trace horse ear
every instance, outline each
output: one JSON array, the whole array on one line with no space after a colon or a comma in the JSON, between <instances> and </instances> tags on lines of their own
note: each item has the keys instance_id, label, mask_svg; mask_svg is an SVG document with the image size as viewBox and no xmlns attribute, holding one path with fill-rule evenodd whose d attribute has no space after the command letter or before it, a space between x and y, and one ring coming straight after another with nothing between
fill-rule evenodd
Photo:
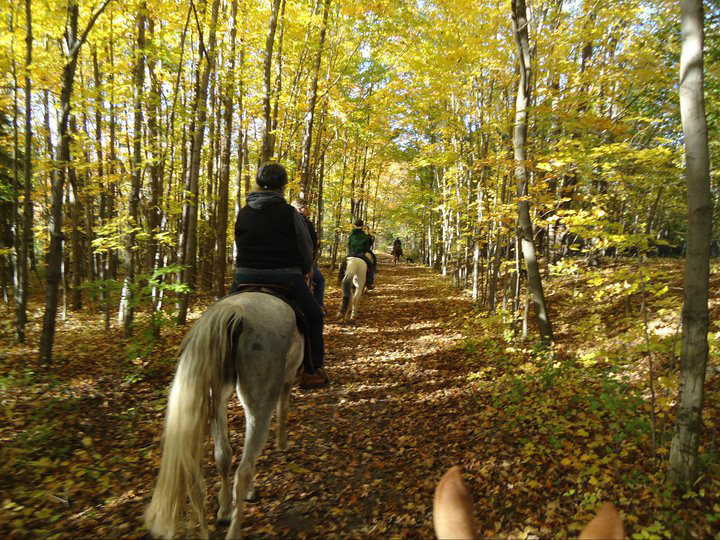
<instances>
[{"instance_id":1,"label":"horse ear","mask_svg":"<svg viewBox=\"0 0 720 540\"><path fill-rule=\"evenodd\" d=\"M606 502L602 506L594 518L582 531L579 538L583 540L603 539L610 540L623 540L625 536L624 528L622 519L617 508L611 503Z\"/></svg>"},{"instance_id":2,"label":"horse ear","mask_svg":"<svg viewBox=\"0 0 720 540\"><path fill-rule=\"evenodd\" d=\"M462 479L461 470L458 466L454 466L445 473L436 487L434 498L433 513L434 526L436 535L439 539L454 539L463 540L475 538L475 525L472 510L472 496Z\"/></svg>"}]
</instances>

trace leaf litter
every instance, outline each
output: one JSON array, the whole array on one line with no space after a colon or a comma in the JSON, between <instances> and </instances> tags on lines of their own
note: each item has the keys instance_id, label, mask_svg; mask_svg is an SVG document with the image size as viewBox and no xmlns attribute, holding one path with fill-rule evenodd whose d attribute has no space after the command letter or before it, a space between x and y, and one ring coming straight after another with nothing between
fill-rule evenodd
<instances>
[{"instance_id":1,"label":"leaf litter","mask_svg":"<svg viewBox=\"0 0 720 540\"><path fill-rule=\"evenodd\" d=\"M257 465L258 502L247 504L242 534L254 537L432 538L432 495L438 479L451 465L460 464L474 497L476 514L483 536L523 538L575 536L602 500L612 500L623 510L628 534L638 537L715 536L720 518L718 463L710 461L698 491L679 498L664 485L664 463L652 460L647 427L647 404L622 367L603 359L588 369L573 353L574 339L588 340L574 328L571 309L556 305L560 342L551 350L509 339L499 317L478 313L471 300L429 269L412 265L382 266L375 290L363 297L356 325L342 325L330 315L326 322L326 367L333 383L327 389L293 393L289 423L290 452L280 455L268 444ZM167 328L148 359L128 359L120 330L103 331L101 316L88 310L71 314L58 331L55 363L48 369L37 368L34 348L12 344L9 323L0 334L3 420L1 428L0 534L8 538L145 537L141 516L155 481L167 388L174 372L174 355L186 328ZM208 484L207 512L212 533L219 538L225 531L214 524L218 483L209 440L205 473ZM242 407L233 399L229 418L230 438L237 462L244 431ZM718 375L710 373L708 383L709 434L718 432L712 416L718 410ZM331 315L339 303L339 290L331 285L326 302ZM40 313L37 309L30 325L29 344L38 338ZM211 301L200 296L194 312L199 314ZM711 436L704 449L710 456L717 450ZM11 309L3 307L2 320L12 321ZM665 439L672 435L668 418Z\"/></svg>"}]
</instances>

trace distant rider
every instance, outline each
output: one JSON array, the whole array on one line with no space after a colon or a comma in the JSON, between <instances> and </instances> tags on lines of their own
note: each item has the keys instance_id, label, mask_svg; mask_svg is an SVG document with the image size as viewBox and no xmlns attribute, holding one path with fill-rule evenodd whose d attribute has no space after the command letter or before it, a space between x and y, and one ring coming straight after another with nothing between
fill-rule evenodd
<instances>
[{"instance_id":1,"label":"distant rider","mask_svg":"<svg viewBox=\"0 0 720 540\"><path fill-rule=\"evenodd\" d=\"M366 263L367 267L366 286L369 290L373 290L374 272L374 264L368 257L366 253L370 252L371 237L363 230L364 223L362 219L357 219L351 232L348 239L348 256L360 258ZM342 280L344 273L345 265L343 264L340 275Z\"/></svg>"}]
</instances>

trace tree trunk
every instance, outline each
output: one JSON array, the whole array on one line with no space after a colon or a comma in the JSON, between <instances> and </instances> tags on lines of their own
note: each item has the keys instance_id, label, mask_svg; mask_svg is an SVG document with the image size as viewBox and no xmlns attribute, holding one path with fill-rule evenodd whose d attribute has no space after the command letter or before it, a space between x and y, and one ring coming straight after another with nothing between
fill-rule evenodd
<instances>
[{"instance_id":1,"label":"tree trunk","mask_svg":"<svg viewBox=\"0 0 720 540\"><path fill-rule=\"evenodd\" d=\"M339 250L340 235L341 229L340 225L342 214L342 208L344 196L344 190L347 167L347 156L348 152L343 152L343 166L340 186L338 194L338 200L335 212L334 227L334 232L331 259L331 267L334 271L336 267L338 248Z\"/></svg>"},{"instance_id":2,"label":"tree trunk","mask_svg":"<svg viewBox=\"0 0 720 540\"><path fill-rule=\"evenodd\" d=\"M10 278L16 305L20 303L18 280L18 269L20 250L20 238L19 193L20 189L19 174L20 157L19 140L19 128L18 124L19 112L18 98L19 94L19 86L17 74L17 64L15 58L15 10L14 5L10 13L9 28L11 39L10 55L12 59L11 64L13 105L12 110L13 145L12 164L13 173L12 178L12 190L13 196L9 216L6 243L8 249ZM5 302L7 302L8 294L4 291ZM5 282L2 287L5 289ZM0 255L4 259L5 255Z\"/></svg>"},{"instance_id":3,"label":"tree trunk","mask_svg":"<svg viewBox=\"0 0 720 540\"><path fill-rule=\"evenodd\" d=\"M515 177L518 199L518 212L522 249L528 273L528 286L531 293L542 341L548 342L552 340L552 327L546 308L542 282L534 244L533 230L527 198L528 190L525 146L527 137L527 109L530 99L530 76L531 64L527 13L525 0L511 0L514 33L518 50L518 59L520 78L517 90L514 133L513 140L515 167Z\"/></svg>"},{"instance_id":4,"label":"tree trunk","mask_svg":"<svg viewBox=\"0 0 720 540\"><path fill-rule=\"evenodd\" d=\"M194 287L196 269L197 253L197 237L199 178L200 166L207 114L207 93L210 74L214 67L215 57L216 31L219 12L220 0L213 0L211 20L208 36L208 44L205 53L207 62L203 68L201 76L198 81L195 108L197 115L194 132L189 172L189 193L187 193L186 208L188 218L187 223L187 243L184 261L186 268L184 278L187 285ZM186 320L189 300L189 293L182 293L180 299L178 318L178 324L184 324ZM202 55L200 60L202 64Z\"/></svg>"},{"instance_id":5,"label":"tree trunk","mask_svg":"<svg viewBox=\"0 0 720 540\"><path fill-rule=\"evenodd\" d=\"M313 73L308 95L308 108L306 112L304 122L305 128L302 145L301 170L301 196L307 199L310 179L310 172L311 150L315 108L317 98L318 82L326 33L329 8L331 0L324 0L323 17L316 54Z\"/></svg>"},{"instance_id":6,"label":"tree trunk","mask_svg":"<svg viewBox=\"0 0 720 540\"><path fill-rule=\"evenodd\" d=\"M154 52L147 57L148 69L150 76L150 98L147 107L148 141L151 152L151 157L149 170L151 183L150 198L147 211L147 229L149 234L146 258L146 269L150 274L157 269L158 246L157 235L159 234L162 217L161 205L162 189L161 162L160 139L158 121L160 114L160 86L155 73L156 60ZM155 25L153 19L148 18L148 26L151 42L155 42Z\"/></svg>"},{"instance_id":7,"label":"tree trunk","mask_svg":"<svg viewBox=\"0 0 720 540\"><path fill-rule=\"evenodd\" d=\"M236 46L237 0L233 0L231 6L231 14L228 24L230 28L230 42L228 50L229 62L227 78L223 94L224 112L224 126L220 176L218 190L217 226L215 232L215 294L218 299L226 294L225 278L227 267L227 238L230 172L233 117L233 95L235 91L235 82L234 78ZM238 177L238 185L240 182L240 177Z\"/></svg>"},{"instance_id":8,"label":"tree trunk","mask_svg":"<svg viewBox=\"0 0 720 540\"><path fill-rule=\"evenodd\" d=\"M280 96L282 92L283 56L283 47L285 24L285 20L286 0L282 0L280 11L280 33L278 41L278 55L276 65L275 87L273 92L275 96L272 115L272 129L270 141L271 148L270 155L280 155L280 147L277 152L274 151L278 146L278 124L279 104Z\"/></svg>"},{"instance_id":9,"label":"tree trunk","mask_svg":"<svg viewBox=\"0 0 720 540\"><path fill-rule=\"evenodd\" d=\"M212 274L212 267L214 260L214 236L211 232L216 230L216 214L214 200L214 192L216 176L215 162L218 154L219 136L218 138L220 120L217 116L221 109L217 105L218 92L216 90L216 76L212 75L209 84L209 117L207 130L209 138L206 155L206 165L204 177L206 181L205 196L200 207L203 211L203 220L207 226L202 228L202 232L198 248L200 274L198 284L199 290L211 290L213 285Z\"/></svg>"},{"instance_id":10,"label":"tree trunk","mask_svg":"<svg viewBox=\"0 0 720 540\"><path fill-rule=\"evenodd\" d=\"M42 334L39 351L39 359L42 365L51 363L58 301L58 294L61 275L63 243L62 222L63 198L67 167L70 161L70 135L68 129L72 93L79 51L86 39L88 34L98 17L108 4L109 0L105 0L91 17L82 35L78 37L79 6L75 3L68 4L68 13L64 36L65 62L61 79L60 107L61 115L57 130L60 140L57 156L59 164L59 170L53 177L51 189L51 206L48 226L50 235L50 242L46 283L46 300Z\"/></svg>"},{"instance_id":11,"label":"tree trunk","mask_svg":"<svg viewBox=\"0 0 720 540\"><path fill-rule=\"evenodd\" d=\"M24 152L24 188L23 223L17 274L17 291L16 318L17 324L16 329L18 341L23 344L25 340L25 327L27 320L27 304L29 280L28 263L28 255L31 248L33 212L32 197L32 163L31 159L32 147L32 127L31 120L32 116L30 67L32 63L32 51L33 37L32 33L31 0L25 0L26 26L25 96L25 129Z\"/></svg>"},{"instance_id":12,"label":"tree trunk","mask_svg":"<svg viewBox=\"0 0 720 540\"><path fill-rule=\"evenodd\" d=\"M680 77L680 105L685 146L688 216L688 231L682 319L681 382L676 424L670 455L670 478L678 485L689 487L698 477L698 451L702 420L705 375L708 356L708 342L707 337L709 321L708 306L710 241L712 226L712 208L710 188L708 141L704 102L703 49L703 0L681 0L682 47Z\"/></svg>"},{"instance_id":13,"label":"tree trunk","mask_svg":"<svg viewBox=\"0 0 720 540\"><path fill-rule=\"evenodd\" d=\"M260 163L264 163L272 157L273 152L271 114L271 93L272 59L274 40L277 24L278 14L281 0L272 0L272 9L268 27L264 59L263 112L264 124L262 138L262 146L260 154Z\"/></svg>"},{"instance_id":14,"label":"tree trunk","mask_svg":"<svg viewBox=\"0 0 720 540\"><path fill-rule=\"evenodd\" d=\"M143 164L142 147L142 127L143 116L142 112L145 71L145 27L147 6L144 1L140 6L137 17L137 25L136 62L134 78L133 115L133 156L131 180L131 189L128 207L129 218L128 229L125 239L125 251L123 259L125 274L122 293L121 314L121 319L124 323L124 334L127 339L133 333L134 305L136 301L134 297L137 248L137 229L140 225L138 213Z\"/></svg>"},{"instance_id":15,"label":"tree trunk","mask_svg":"<svg viewBox=\"0 0 720 540\"><path fill-rule=\"evenodd\" d=\"M72 258L71 310L77 311L82 309L83 251L82 246L81 228L82 226L81 218L82 214L81 187L76 168L69 164L68 169L69 184L68 189L68 196L71 234L70 234ZM70 120L70 130L74 139L78 140L77 119L73 114Z\"/></svg>"},{"instance_id":16,"label":"tree trunk","mask_svg":"<svg viewBox=\"0 0 720 540\"><path fill-rule=\"evenodd\" d=\"M112 34L109 45L110 68L109 79L110 96L109 103L109 147L108 168L110 178L107 183L108 197L107 213L109 220L113 219L116 213L116 207L115 202L118 191L117 184L114 180L116 176L118 160L117 155L117 126L115 100L114 50L114 46ZM109 279L117 280L118 255L115 249L108 250L108 273Z\"/></svg>"}]
</instances>

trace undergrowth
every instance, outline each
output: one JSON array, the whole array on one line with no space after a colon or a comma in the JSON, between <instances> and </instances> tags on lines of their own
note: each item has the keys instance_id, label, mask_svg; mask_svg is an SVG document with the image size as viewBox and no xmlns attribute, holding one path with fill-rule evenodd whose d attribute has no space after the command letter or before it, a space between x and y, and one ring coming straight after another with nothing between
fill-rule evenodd
<instances>
[{"instance_id":1,"label":"undergrowth","mask_svg":"<svg viewBox=\"0 0 720 540\"><path fill-rule=\"evenodd\" d=\"M710 363L706 386L705 423L701 449L702 475L694 488L684 493L675 492L666 480L667 464L674 425L675 402L678 394L680 338L678 328L681 301L682 273L678 263L658 262L652 267L645 282L650 350L644 339L639 281L631 262L619 262L596 270L581 269L577 263L557 265L545 286L555 331L555 342L550 346L523 340L512 330L519 326L510 313L481 313L467 322L464 350L469 359L468 383L472 389L472 398L479 411L490 407L497 412L495 428L504 431L520 456L539 463L538 475L555 471L563 478L552 487L562 499L590 512L604 500L612 500L623 510L627 533L633 538L704 537L720 538L720 475L717 419L720 399L720 383L717 371L720 324L712 316ZM655 366L655 416L657 440L652 446L648 362L650 354ZM715 272L712 285L717 291L719 283Z\"/></svg>"}]
</instances>

